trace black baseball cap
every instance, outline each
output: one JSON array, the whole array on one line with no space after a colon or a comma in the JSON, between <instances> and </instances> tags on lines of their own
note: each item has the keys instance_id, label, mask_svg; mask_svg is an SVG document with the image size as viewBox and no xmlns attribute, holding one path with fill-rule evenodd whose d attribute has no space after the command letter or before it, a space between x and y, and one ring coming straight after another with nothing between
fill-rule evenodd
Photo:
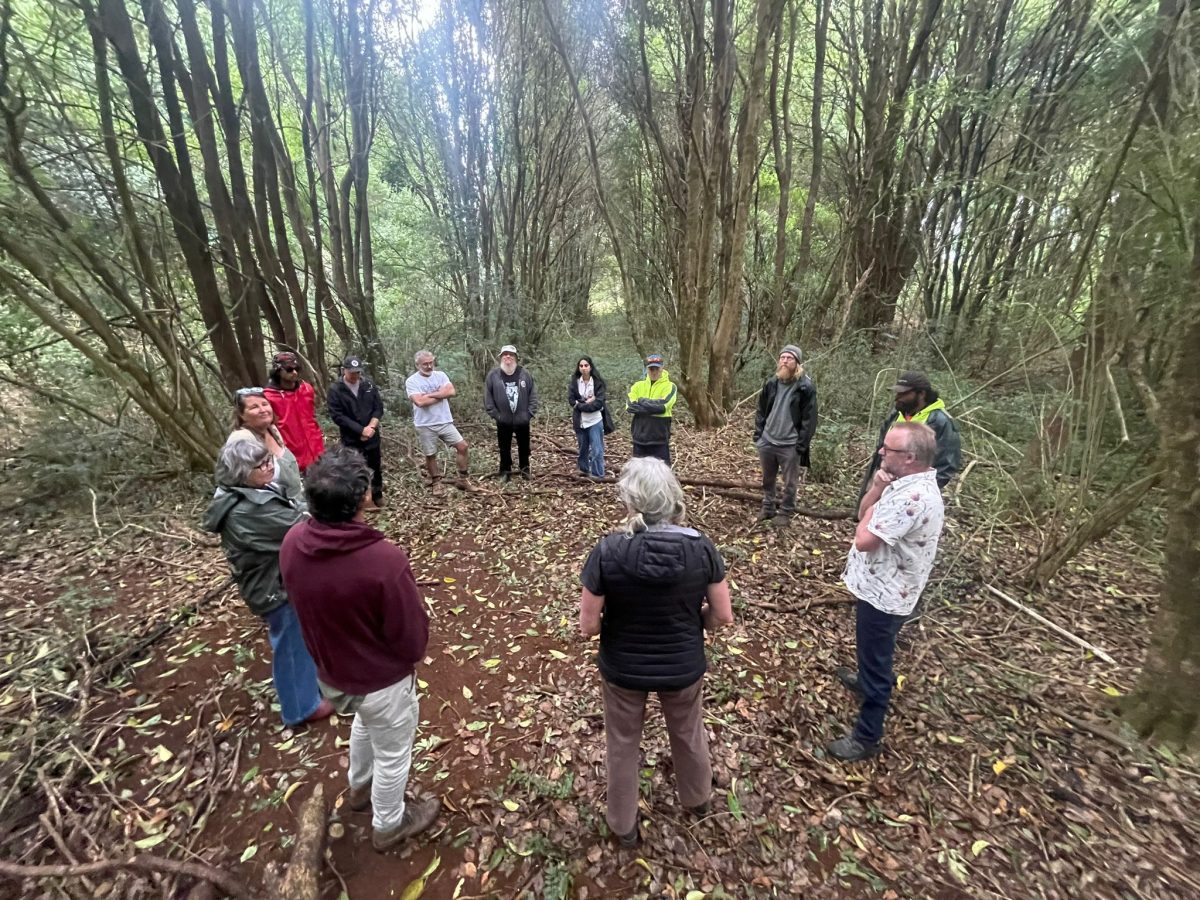
<instances>
[{"instance_id":1,"label":"black baseball cap","mask_svg":"<svg viewBox=\"0 0 1200 900\"><path fill-rule=\"evenodd\" d=\"M352 355L345 358L342 364L343 370L347 372L362 372L364 367L361 358L357 356Z\"/></svg>"},{"instance_id":2,"label":"black baseball cap","mask_svg":"<svg viewBox=\"0 0 1200 900\"><path fill-rule=\"evenodd\" d=\"M892 387L893 391L898 394L911 391L928 393L932 391L932 385L927 375L918 371L909 371L901 375Z\"/></svg>"}]
</instances>

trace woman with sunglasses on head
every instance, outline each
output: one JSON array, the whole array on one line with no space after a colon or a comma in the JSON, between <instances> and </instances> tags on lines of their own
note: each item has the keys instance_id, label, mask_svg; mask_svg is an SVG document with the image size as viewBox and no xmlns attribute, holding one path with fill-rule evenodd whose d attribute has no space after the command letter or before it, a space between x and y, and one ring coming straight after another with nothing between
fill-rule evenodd
<instances>
[{"instance_id":1,"label":"woman with sunglasses on head","mask_svg":"<svg viewBox=\"0 0 1200 900\"><path fill-rule=\"evenodd\" d=\"M595 478L603 478L605 474L604 435L611 430L611 420L606 401L606 384L589 356L581 356L568 386L568 401L572 411L573 428L577 437L578 451L577 467L581 474Z\"/></svg>"},{"instance_id":2,"label":"woman with sunglasses on head","mask_svg":"<svg viewBox=\"0 0 1200 900\"><path fill-rule=\"evenodd\" d=\"M275 423L274 409L265 395L264 389L259 387L248 387L235 391L235 404L233 420L233 429L226 442L250 441L269 451L274 459L274 482L285 497L298 502L304 508L303 491L299 467L295 456L287 447L281 434Z\"/></svg>"},{"instance_id":3,"label":"woman with sunglasses on head","mask_svg":"<svg viewBox=\"0 0 1200 900\"><path fill-rule=\"evenodd\" d=\"M219 535L234 578L249 609L267 622L272 653L272 674L283 720L288 727L329 717L335 708L320 695L315 664L306 646L298 620L286 594L280 575L279 548L289 529L307 516L302 500L288 498L275 481L277 458L273 450L256 440L230 438L221 450L214 472L218 486L204 518L203 528Z\"/></svg>"}]
</instances>

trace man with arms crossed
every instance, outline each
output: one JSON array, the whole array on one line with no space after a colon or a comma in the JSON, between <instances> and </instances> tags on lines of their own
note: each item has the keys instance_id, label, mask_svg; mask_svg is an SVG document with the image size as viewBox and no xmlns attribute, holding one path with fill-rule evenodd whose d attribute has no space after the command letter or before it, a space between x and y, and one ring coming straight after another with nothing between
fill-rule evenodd
<instances>
[{"instance_id":1,"label":"man with arms crossed","mask_svg":"<svg viewBox=\"0 0 1200 900\"><path fill-rule=\"evenodd\" d=\"M852 732L828 745L828 754L842 761L859 761L879 753L893 682L893 658L897 634L920 598L933 565L945 515L934 463L937 450L936 433L927 425L914 422L898 422L891 427L879 452L882 461L859 505L860 518L843 576L846 587L856 598L856 623L857 673L840 667L836 674L840 681L861 697L860 713Z\"/></svg>"},{"instance_id":2,"label":"man with arms crossed","mask_svg":"<svg viewBox=\"0 0 1200 900\"><path fill-rule=\"evenodd\" d=\"M474 491L468 480L469 468L468 445L454 425L448 399L456 395L456 389L446 374L435 370L436 358L430 350L421 350L414 356L418 371L406 378L406 391L413 404L413 419L419 446L424 457L432 492L439 495L442 491L440 467L438 463L439 444L443 443L456 450L457 476L455 486L464 491Z\"/></svg>"}]
</instances>

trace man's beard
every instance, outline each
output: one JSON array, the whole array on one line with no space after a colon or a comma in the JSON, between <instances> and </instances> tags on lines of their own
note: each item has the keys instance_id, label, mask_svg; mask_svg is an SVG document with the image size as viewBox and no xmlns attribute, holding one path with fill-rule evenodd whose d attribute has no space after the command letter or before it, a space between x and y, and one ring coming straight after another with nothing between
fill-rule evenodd
<instances>
[{"instance_id":1,"label":"man's beard","mask_svg":"<svg viewBox=\"0 0 1200 900\"><path fill-rule=\"evenodd\" d=\"M517 365L516 361L502 360L500 363L500 367L506 375L512 375L515 371Z\"/></svg>"},{"instance_id":2,"label":"man's beard","mask_svg":"<svg viewBox=\"0 0 1200 900\"><path fill-rule=\"evenodd\" d=\"M776 376L781 382L790 383L798 378L800 373L799 367L794 367L786 365L779 365L776 370Z\"/></svg>"}]
</instances>

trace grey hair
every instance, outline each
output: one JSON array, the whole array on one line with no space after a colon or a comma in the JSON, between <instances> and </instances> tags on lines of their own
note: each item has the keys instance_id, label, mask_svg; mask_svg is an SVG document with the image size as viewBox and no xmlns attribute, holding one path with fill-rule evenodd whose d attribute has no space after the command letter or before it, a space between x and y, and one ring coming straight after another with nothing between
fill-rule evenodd
<instances>
[{"instance_id":1,"label":"grey hair","mask_svg":"<svg viewBox=\"0 0 1200 900\"><path fill-rule=\"evenodd\" d=\"M889 431L905 437L905 452L912 456L915 462L925 467L932 466L937 450L937 443L936 434L931 427L926 424L918 422L901 422L895 424Z\"/></svg>"},{"instance_id":2,"label":"grey hair","mask_svg":"<svg viewBox=\"0 0 1200 900\"><path fill-rule=\"evenodd\" d=\"M423 349L416 352L414 356L414 362L418 364L422 358L427 357L436 358L434 353L427 349Z\"/></svg>"},{"instance_id":3,"label":"grey hair","mask_svg":"<svg viewBox=\"0 0 1200 900\"><path fill-rule=\"evenodd\" d=\"M680 523L686 511L686 504L682 488L669 466L660 459L649 457L637 457L629 460L623 468L617 485L618 495L628 508L630 515L624 527L625 533L632 534L645 530L650 525L666 522Z\"/></svg>"},{"instance_id":4,"label":"grey hair","mask_svg":"<svg viewBox=\"0 0 1200 900\"><path fill-rule=\"evenodd\" d=\"M255 440L239 438L228 440L220 450L214 470L214 474L218 484L225 487L233 487L244 486L248 484L250 474L271 455L271 451L264 445Z\"/></svg>"}]
</instances>

